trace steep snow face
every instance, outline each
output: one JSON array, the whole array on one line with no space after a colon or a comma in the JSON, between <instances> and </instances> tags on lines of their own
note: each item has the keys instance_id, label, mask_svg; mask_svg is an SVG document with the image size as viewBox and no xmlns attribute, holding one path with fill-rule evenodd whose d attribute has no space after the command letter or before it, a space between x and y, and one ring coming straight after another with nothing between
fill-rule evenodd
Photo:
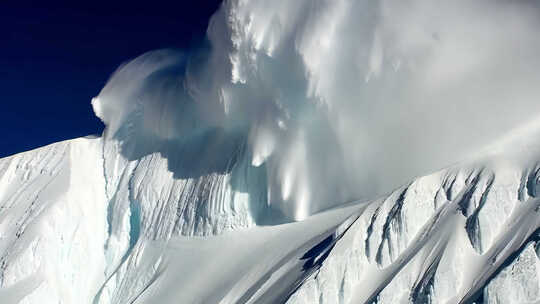
<instances>
[{"instance_id":1,"label":"steep snow face","mask_svg":"<svg viewBox=\"0 0 540 304\"><path fill-rule=\"evenodd\" d=\"M237 175L246 178L233 180L228 172L208 174L198 178L177 178L168 168L168 161L156 153L131 161L123 157L116 142L99 139L81 138L56 144L0 160L0 264L0 297L8 303L120 303L142 292L141 284L147 284L143 265L139 265L141 256L150 241L164 242L177 235L206 235L253 225L255 211L250 210L249 200L260 194L246 190L258 182L258 177L246 172ZM159 256L150 256L151 263L157 263ZM233 170L246 170L239 163Z\"/></svg>"},{"instance_id":2,"label":"steep snow face","mask_svg":"<svg viewBox=\"0 0 540 304\"><path fill-rule=\"evenodd\" d=\"M535 250L540 224L539 210L540 168L538 144L534 143L524 147L522 138L507 139L505 153L492 155L468 165L462 164L415 180L385 197L372 202L333 250L319 272L307 280L288 302L293 303L471 303L535 303L538 299L538 257ZM535 138L534 134L527 133L528 138Z\"/></svg>"},{"instance_id":3,"label":"steep snow face","mask_svg":"<svg viewBox=\"0 0 540 304\"><path fill-rule=\"evenodd\" d=\"M177 179L174 185L154 183L152 170L165 171L166 162L156 154L135 162L126 160L120 154L114 159L114 149L101 139L83 138L60 143L0 160L1 202L0 249L1 266L0 297L7 303L174 303L178 302L245 303L466 303L474 301L489 303L533 303L538 300L539 279L537 250L540 202L540 146L535 142L525 144L522 137L510 138L497 145L501 151L414 180L379 199L354 203L312 216L301 222L273 223L257 226L212 225L224 229L220 235L193 235L197 229L213 234L210 229L177 210L179 204L196 209L199 203L181 197L164 201L151 195L179 187L190 187L191 180ZM240 219L243 210L192 210L195 217L210 211L208 222L216 213L234 216L221 219L226 223ZM518 133L529 138L536 138L537 132ZM106 167L123 169L107 171Z\"/></svg>"},{"instance_id":4,"label":"steep snow face","mask_svg":"<svg viewBox=\"0 0 540 304\"><path fill-rule=\"evenodd\" d=\"M0 204L2 219L0 229L0 297L4 303L86 303L176 302L179 298L191 303L203 299L236 302L240 299L263 298L269 303L276 299L285 299L294 287L294 282L303 276L302 267L306 262L300 257L314 245L330 235L359 207L353 206L321 215L302 223L271 225L233 232L231 215L241 217L245 209L227 210L225 206L211 210L211 195L231 195L224 190L213 190L217 180L208 180L206 185L200 181L173 179L172 185L151 180L166 171L167 163L156 155L133 162L124 159L120 153L114 158L114 146L99 139L81 138L56 144L0 160L1 195ZM186 236L196 232L213 234L214 229L229 230L222 236L202 237ZM224 221L213 226L204 222L206 211L209 218ZM165 193L173 198L162 201L156 195ZM193 194L204 203L191 200L189 194ZM178 288L179 275L185 284ZM272 275L277 269L281 274L277 277Z\"/></svg>"},{"instance_id":5,"label":"steep snow face","mask_svg":"<svg viewBox=\"0 0 540 304\"><path fill-rule=\"evenodd\" d=\"M538 235L535 240L528 243L523 250L515 260L501 271L488 285L484 290L483 294L483 298L486 303L537 303L540 299L540 260L538 256Z\"/></svg>"},{"instance_id":6,"label":"steep snow face","mask_svg":"<svg viewBox=\"0 0 540 304\"><path fill-rule=\"evenodd\" d=\"M0 261L1 265L0 280L0 297L4 303L56 303L60 301L67 303L88 303L97 291L104 278L103 270L107 262L103 246L108 236L107 229L107 204L100 149L102 140L82 138L55 144L0 160Z\"/></svg>"}]
</instances>

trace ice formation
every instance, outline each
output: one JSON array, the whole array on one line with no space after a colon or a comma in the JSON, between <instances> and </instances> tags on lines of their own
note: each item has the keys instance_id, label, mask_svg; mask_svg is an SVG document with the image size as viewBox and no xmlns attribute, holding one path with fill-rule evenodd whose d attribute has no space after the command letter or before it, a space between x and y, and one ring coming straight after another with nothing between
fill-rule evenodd
<instances>
[{"instance_id":1,"label":"ice formation","mask_svg":"<svg viewBox=\"0 0 540 304\"><path fill-rule=\"evenodd\" d=\"M534 140L540 135L539 70L535 63L540 47L537 6L529 2L457 0L445 3L422 0L397 1L315 0L227 0L209 22L208 44L195 51L161 50L147 53L120 67L92 103L96 115L107 125L100 138L79 138L0 159L0 302L11 303L532 303L540 301L538 228L540 224L540 147Z\"/></svg>"}]
</instances>

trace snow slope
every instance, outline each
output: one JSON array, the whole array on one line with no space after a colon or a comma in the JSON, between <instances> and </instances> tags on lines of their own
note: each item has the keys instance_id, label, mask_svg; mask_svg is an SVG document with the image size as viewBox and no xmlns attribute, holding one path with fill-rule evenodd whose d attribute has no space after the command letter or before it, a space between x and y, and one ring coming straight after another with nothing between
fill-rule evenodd
<instances>
[{"instance_id":1,"label":"snow slope","mask_svg":"<svg viewBox=\"0 0 540 304\"><path fill-rule=\"evenodd\" d=\"M539 258L535 250L538 237L540 201L538 197L540 186L540 166L538 144L534 148L529 146L517 154L509 152L469 164L461 164L415 180L386 197L372 202L331 254L319 273L309 279L291 299L289 303L364 303L374 301L378 303L469 303L475 300L479 303L537 303L540 299L537 291L540 283L536 266Z\"/></svg>"}]
</instances>

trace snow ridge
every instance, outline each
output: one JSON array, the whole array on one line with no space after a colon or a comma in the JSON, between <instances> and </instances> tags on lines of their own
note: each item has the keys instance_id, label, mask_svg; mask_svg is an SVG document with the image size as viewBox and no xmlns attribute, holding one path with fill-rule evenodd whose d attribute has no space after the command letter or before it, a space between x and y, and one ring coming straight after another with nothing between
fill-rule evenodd
<instances>
[{"instance_id":1,"label":"snow ridge","mask_svg":"<svg viewBox=\"0 0 540 304\"><path fill-rule=\"evenodd\" d=\"M536 268L540 260L536 254L540 204L538 147L533 143L527 147L510 142L503 152L454 166L417 179L376 200L358 201L311 217L301 222L262 222L250 215L249 204L235 205L250 197L266 193L257 191L264 183L252 185L253 191L241 201L227 187L232 174L211 174L197 179L176 179L168 169L167 160L156 153L131 162L116 152L118 142L82 138L55 144L0 160L1 176L1 295L17 303L51 302L118 303L164 301L183 299L188 302L203 298L212 301L258 303L286 302L291 303L467 303L481 299L486 303L516 303L538 300L539 281ZM177 272L198 282L219 271L221 263L206 265L204 273L192 265L203 265L220 250L231 268L221 269L224 275L201 285L170 288ZM246 169L245 185L257 180ZM247 168L240 161L230 172ZM512 297L504 292L505 288L517 288ZM224 280L233 285L221 290ZM181 260L188 257L193 261L186 265ZM534 138L535 130L527 136ZM199 218L192 219L189 212Z\"/></svg>"},{"instance_id":2,"label":"snow ridge","mask_svg":"<svg viewBox=\"0 0 540 304\"><path fill-rule=\"evenodd\" d=\"M530 258L531 238L535 237L540 224L538 213L540 202L534 191L525 191L522 183L527 177L532 181L528 184L535 189L540 185L536 162L524 171L518 166L507 166L495 169L491 166L454 167L416 180L411 184L395 191L387 197L372 203L350 230L347 242L339 245L330 255L318 274L305 284L288 302L296 303L471 303L480 293L485 303L522 303L520 299L532 300L531 295L540 283L535 272L525 276L521 272L510 272L513 263L519 263L519 258L513 262L516 257L525 254L529 260L528 265L538 263L538 257ZM496 287L502 284L527 284L529 289L520 288L515 298L504 296L504 301L498 302L504 292Z\"/></svg>"}]
</instances>

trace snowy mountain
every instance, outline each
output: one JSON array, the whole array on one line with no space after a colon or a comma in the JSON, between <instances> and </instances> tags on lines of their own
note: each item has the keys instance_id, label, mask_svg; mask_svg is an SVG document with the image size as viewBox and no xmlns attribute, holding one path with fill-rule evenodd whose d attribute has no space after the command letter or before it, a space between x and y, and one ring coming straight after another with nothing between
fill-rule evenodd
<instances>
[{"instance_id":1,"label":"snowy mountain","mask_svg":"<svg viewBox=\"0 0 540 304\"><path fill-rule=\"evenodd\" d=\"M540 302L539 218L540 202L540 126L537 82L540 70L533 67L540 47L533 10L527 3L456 1L436 7L428 0L407 0L410 9L404 10L403 1L239 0L226 1L210 21L208 31L209 47L196 52L158 51L147 53L120 67L92 103L96 115L107 125L102 137L72 139L0 159L0 303L535 303Z\"/></svg>"},{"instance_id":2,"label":"snowy mountain","mask_svg":"<svg viewBox=\"0 0 540 304\"><path fill-rule=\"evenodd\" d=\"M352 203L314 215L301 222L259 223L247 193L226 187L231 173L213 174L198 178L174 178L163 157L153 154L132 162L120 159L108 142L98 138L79 138L1 159L1 232L2 287L0 295L5 303L279 303L361 303L375 301L379 303L460 303L481 299L486 303L533 303L540 300L539 261L537 250L540 202L537 196L540 186L540 145L521 143L511 140L502 144L505 152L498 152L471 163L463 163L417 179L379 199ZM531 134L520 134L519 138L536 139L539 129Z\"/></svg>"}]
</instances>

